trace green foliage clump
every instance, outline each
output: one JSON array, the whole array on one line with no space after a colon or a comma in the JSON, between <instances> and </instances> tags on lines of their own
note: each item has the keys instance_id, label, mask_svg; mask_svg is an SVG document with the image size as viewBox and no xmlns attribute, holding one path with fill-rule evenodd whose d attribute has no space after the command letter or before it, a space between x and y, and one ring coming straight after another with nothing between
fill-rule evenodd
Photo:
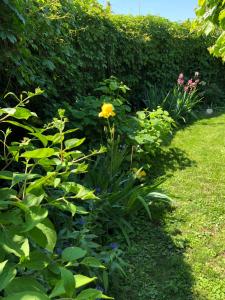
<instances>
[{"instance_id":1,"label":"green foliage clump","mask_svg":"<svg viewBox=\"0 0 225 300\"><path fill-rule=\"evenodd\" d=\"M144 163L144 159L137 161L135 150L135 136L130 138L124 128L123 134L129 143L124 147L120 140L120 132L116 133L116 127L121 121L120 112L124 119L128 118L125 98L119 95L129 89L113 77L101 84L97 91L105 94L100 97L101 101L121 100L112 120L104 118L105 146L85 154L79 149L86 139L74 136L77 129L67 127L68 120L65 116L65 110L58 109L58 116L41 128L36 126L37 115L26 107L31 99L44 93L39 87L34 93L24 92L18 97L12 93L5 94L0 111L0 121L1 125L0 138L0 199L0 222L2 230L0 236L0 295L4 300L21 299L63 299L67 298L80 300L113 299L103 294L109 290L111 277L119 273L125 275L125 263L122 252L115 240L130 244L129 234L132 227L125 217L135 214L140 208L144 208L150 218L152 218L151 208L157 203L169 203L171 199L156 190L160 182L152 184L148 175L148 168L139 166ZM149 148L145 149L146 153L159 146L171 129L172 119L160 108L150 113L138 112L139 125L135 134L143 138L145 127L152 138ZM143 140L141 147L148 146L149 140ZM104 291L96 287L96 283L104 287ZM89 167L86 161L92 158ZM96 113L99 123L101 116ZM20 129L17 136L16 128ZM15 99L17 104L13 105Z\"/></svg>"},{"instance_id":2,"label":"green foliage clump","mask_svg":"<svg viewBox=\"0 0 225 300\"><path fill-rule=\"evenodd\" d=\"M0 292L4 300L21 299L38 299L42 300L67 298L80 300L85 299L95 300L96 298L113 299L106 296L100 291L93 288L85 288L85 286L97 280L92 270L96 268L102 270L106 269L102 261L97 259L86 240L88 240L88 231L82 232L77 225L76 219L78 215L87 215L88 211L84 203L94 202L99 199L93 192L81 184L79 176L87 171L86 158L105 152L103 148L85 155L77 148L85 141L74 137L75 129L66 130L65 126L67 122L63 110L59 110L59 116L42 128L33 127L31 119L37 115L24 107L32 97L42 94L42 90L38 89L33 93L23 93L19 98L14 94L10 93L5 96L13 96L19 103L13 107L2 107L0 111L1 135L1 163L0 180L1 184L0 193L0 221L1 225L0 244ZM19 141L12 138L12 127L16 126L24 130L26 135Z\"/></svg>"}]
</instances>

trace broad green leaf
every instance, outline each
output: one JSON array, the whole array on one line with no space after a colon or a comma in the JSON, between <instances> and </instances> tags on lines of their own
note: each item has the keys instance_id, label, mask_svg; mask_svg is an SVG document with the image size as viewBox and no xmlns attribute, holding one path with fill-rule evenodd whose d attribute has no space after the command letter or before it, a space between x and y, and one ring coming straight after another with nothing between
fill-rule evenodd
<instances>
[{"instance_id":1,"label":"broad green leaf","mask_svg":"<svg viewBox=\"0 0 225 300\"><path fill-rule=\"evenodd\" d=\"M28 243L26 238L22 236L17 235L13 232L5 229L5 230L1 232L0 237L0 246L6 253L10 253L13 254L18 257L25 257L27 254L29 250L28 247Z\"/></svg>"},{"instance_id":2,"label":"broad green leaf","mask_svg":"<svg viewBox=\"0 0 225 300\"><path fill-rule=\"evenodd\" d=\"M13 172L9 171L0 171L0 179L8 180L12 180L13 174Z\"/></svg>"},{"instance_id":3,"label":"broad green leaf","mask_svg":"<svg viewBox=\"0 0 225 300\"><path fill-rule=\"evenodd\" d=\"M31 270L41 270L47 267L50 261L49 257L44 253L37 250L36 251L32 251L29 256L29 258L22 263L22 267L25 267Z\"/></svg>"},{"instance_id":4,"label":"broad green leaf","mask_svg":"<svg viewBox=\"0 0 225 300\"><path fill-rule=\"evenodd\" d=\"M7 260L1 263L0 264L0 291L1 291L6 288L9 283L15 278L17 272L15 268L15 267L10 265Z\"/></svg>"},{"instance_id":5,"label":"broad green leaf","mask_svg":"<svg viewBox=\"0 0 225 300\"><path fill-rule=\"evenodd\" d=\"M66 292L65 291L64 284L62 279L60 279L56 284L51 293L49 297L52 298L54 298L61 295L65 295ZM75 289L75 286L74 287Z\"/></svg>"},{"instance_id":6,"label":"broad green leaf","mask_svg":"<svg viewBox=\"0 0 225 300\"><path fill-rule=\"evenodd\" d=\"M72 297L73 294L75 290L75 279L73 273L67 269L63 267L60 267L61 275L61 277L65 291L66 296L71 297Z\"/></svg>"},{"instance_id":7,"label":"broad green leaf","mask_svg":"<svg viewBox=\"0 0 225 300\"><path fill-rule=\"evenodd\" d=\"M36 149L31 151L27 151L21 154L21 157L37 159L46 158L52 156L55 152L55 150L51 148L38 148L40 149Z\"/></svg>"},{"instance_id":8,"label":"broad green leaf","mask_svg":"<svg viewBox=\"0 0 225 300\"><path fill-rule=\"evenodd\" d=\"M42 143L44 147L46 147L48 143L48 140L45 135L44 135L39 132L34 132L36 133L29 133L32 135L38 138Z\"/></svg>"},{"instance_id":9,"label":"broad green leaf","mask_svg":"<svg viewBox=\"0 0 225 300\"><path fill-rule=\"evenodd\" d=\"M81 139L79 139L73 138L75 139L70 139L65 141L65 145L66 149L69 149L77 147L81 145L85 140L85 138Z\"/></svg>"},{"instance_id":10,"label":"broad green leaf","mask_svg":"<svg viewBox=\"0 0 225 300\"><path fill-rule=\"evenodd\" d=\"M22 182L31 180L41 177L39 174L31 174L19 173L15 173L14 171L12 181L12 186L16 185L17 184Z\"/></svg>"},{"instance_id":11,"label":"broad green leaf","mask_svg":"<svg viewBox=\"0 0 225 300\"><path fill-rule=\"evenodd\" d=\"M17 194L17 193L14 189L6 188L0 188L0 200L5 201L5 200L9 200L15 198L15 197Z\"/></svg>"},{"instance_id":12,"label":"broad green leaf","mask_svg":"<svg viewBox=\"0 0 225 300\"><path fill-rule=\"evenodd\" d=\"M24 200L23 199L23 203L29 207L34 206L39 206L43 200L45 196L45 192L41 187L39 188L33 189L32 192L28 193L26 193L26 196Z\"/></svg>"},{"instance_id":13,"label":"broad green leaf","mask_svg":"<svg viewBox=\"0 0 225 300\"><path fill-rule=\"evenodd\" d=\"M13 294L17 293L26 292L29 288L29 291L39 292L44 293L45 291L44 287L36 280L34 278L30 277L23 276L21 277L17 277L13 279L7 287L6 286L5 292L7 296Z\"/></svg>"},{"instance_id":14,"label":"broad green leaf","mask_svg":"<svg viewBox=\"0 0 225 300\"><path fill-rule=\"evenodd\" d=\"M45 184L49 181L48 180L55 176L57 174L54 172L50 172L52 173L48 173L48 175L41 178L35 181L34 181L27 187L26 192L26 193L30 193L32 191L40 188Z\"/></svg>"},{"instance_id":15,"label":"broad green leaf","mask_svg":"<svg viewBox=\"0 0 225 300\"><path fill-rule=\"evenodd\" d=\"M83 264L89 267L100 268L105 269L105 267L97 258L93 257L88 257L84 258L81 262L81 264Z\"/></svg>"},{"instance_id":16,"label":"broad green leaf","mask_svg":"<svg viewBox=\"0 0 225 300\"><path fill-rule=\"evenodd\" d=\"M77 206L70 202L65 200L64 198L64 201L59 201L51 202L51 205L56 207L61 210L65 211L69 211L72 215L73 217L77 211Z\"/></svg>"},{"instance_id":17,"label":"broad green leaf","mask_svg":"<svg viewBox=\"0 0 225 300\"><path fill-rule=\"evenodd\" d=\"M30 207L30 208L26 214L25 215L25 222L23 228L24 226L23 232L25 232L29 231L33 228L38 224L42 222L46 217L47 219L48 214L48 210L45 208L38 206L39 207L35 206L34 207Z\"/></svg>"},{"instance_id":18,"label":"broad green leaf","mask_svg":"<svg viewBox=\"0 0 225 300\"><path fill-rule=\"evenodd\" d=\"M9 260L4 260L6 261L0 262L0 276L2 274L6 265L8 261Z\"/></svg>"},{"instance_id":19,"label":"broad green leaf","mask_svg":"<svg viewBox=\"0 0 225 300\"><path fill-rule=\"evenodd\" d=\"M35 228L34 228L30 231L28 233L34 242L35 242L40 246L46 249L51 252L53 252L57 239L57 235L55 231L54 227L50 220L47 218L41 223L37 224Z\"/></svg>"},{"instance_id":20,"label":"broad green leaf","mask_svg":"<svg viewBox=\"0 0 225 300\"><path fill-rule=\"evenodd\" d=\"M2 114L6 114L11 116L15 114L16 110L15 108L2 108L1 110L0 108L0 112L1 116Z\"/></svg>"},{"instance_id":21,"label":"broad green leaf","mask_svg":"<svg viewBox=\"0 0 225 300\"><path fill-rule=\"evenodd\" d=\"M34 129L30 126L21 124L21 123L14 121L12 121L8 120L3 122L8 123L14 125L18 127L20 127L27 130L31 132L34 132Z\"/></svg>"},{"instance_id":22,"label":"broad green leaf","mask_svg":"<svg viewBox=\"0 0 225 300\"><path fill-rule=\"evenodd\" d=\"M62 254L62 258L64 261L68 261L71 262L84 257L86 255L87 251L82 249L78 247L69 247L64 250L63 250Z\"/></svg>"},{"instance_id":23,"label":"broad green leaf","mask_svg":"<svg viewBox=\"0 0 225 300\"><path fill-rule=\"evenodd\" d=\"M83 291L74 299L79 300L92 300L101 299L102 293L102 292L95 289L88 289Z\"/></svg>"},{"instance_id":24,"label":"broad green leaf","mask_svg":"<svg viewBox=\"0 0 225 300\"><path fill-rule=\"evenodd\" d=\"M114 299L112 298L107 296L102 293L102 292L95 289L88 289L83 291L74 299L79 300L95 300L99 298L100 299Z\"/></svg>"},{"instance_id":25,"label":"broad green leaf","mask_svg":"<svg viewBox=\"0 0 225 300\"><path fill-rule=\"evenodd\" d=\"M33 291L29 291L29 287L28 285L27 291L19 293L10 294L9 296L5 297L4 296L4 300L50 300L50 298L46 295L44 293Z\"/></svg>"},{"instance_id":26,"label":"broad green leaf","mask_svg":"<svg viewBox=\"0 0 225 300\"><path fill-rule=\"evenodd\" d=\"M23 252L25 257L28 257L30 253L30 247L29 242L27 238L26 237L21 247L21 249Z\"/></svg>"},{"instance_id":27,"label":"broad green leaf","mask_svg":"<svg viewBox=\"0 0 225 300\"><path fill-rule=\"evenodd\" d=\"M75 275L76 288L79 288L92 282L96 280L98 278L96 277L92 277L92 278L79 274L77 275Z\"/></svg>"},{"instance_id":28,"label":"broad green leaf","mask_svg":"<svg viewBox=\"0 0 225 300\"><path fill-rule=\"evenodd\" d=\"M13 115L14 118L19 119L24 119L26 120L30 118L31 117L37 117L36 113L32 112L29 110L23 107L17 107L15 113Z\"/></svg>"}]
</instances>

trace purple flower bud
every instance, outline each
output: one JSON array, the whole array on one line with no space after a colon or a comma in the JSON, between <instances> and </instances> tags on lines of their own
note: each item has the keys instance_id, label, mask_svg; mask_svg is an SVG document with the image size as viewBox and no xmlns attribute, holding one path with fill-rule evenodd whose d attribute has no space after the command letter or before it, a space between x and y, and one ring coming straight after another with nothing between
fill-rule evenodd
<instances>
[{"instance_id":1,"label":"purple flower bud","mask_svg":"<svg viewBox=\"0 0 225 300\"><path fill-rule=\"evenodd\" d=\"M110 243L109 246L112 250L117 250L115 249L119 248L119 244L114 242L115 243Z\"/></svg>"},{"instance_id":2,"label":"purple flower bud","mask_svg":"<svg viewBox=\"0 0 225 300\"><path fill-rule=\"evenodd\" d=\"M85 225L86 222L85 221L82 217L78 219L77 222L78 224L82 226Z\"/></svg>"}]
</instances>

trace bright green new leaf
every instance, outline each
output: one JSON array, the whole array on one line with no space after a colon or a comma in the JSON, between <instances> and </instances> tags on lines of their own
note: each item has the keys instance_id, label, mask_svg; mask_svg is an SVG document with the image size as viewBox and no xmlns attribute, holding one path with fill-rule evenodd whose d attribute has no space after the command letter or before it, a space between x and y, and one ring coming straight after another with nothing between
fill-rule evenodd
<instances>
[{"instance_id":1,"label":"bright green new leaf","mask_svg":"<svg viewBox=\"0 0 225 300\"><path fill-rule=\"evenodd\" d=\"M98 278L96 277L92 277L92 278L79 274L77 275L75 275L76 288L79 288L88 284L96 280Z\"/></svg>"},{"instance_id":2,"label":"bright green new leaf","mask_svg":"<svg viewBox=\"0 0 225 300\"><path fill-rule=\"evenodd\" d=\"M85 138L81 139L79 139L73 138L75 139L70 139L65 141L66 150L67 149L69 149L77 147L81 145L85 140Z\"/></svg>"},{"instance_id":3,"label":"bright green new leaf","mask_svg":"<svg viewBox=\"0 0 225 300\"><path fill-rule=\"evenodd\" d=\"M31 159L31 158L36 159L46 158L51 156L54 155L55 151L55 150L51 148L38 148L40 149L36 149L31 151L27 151L21 154L21 157L23 157Z\"/></svg>"}]
</instances>

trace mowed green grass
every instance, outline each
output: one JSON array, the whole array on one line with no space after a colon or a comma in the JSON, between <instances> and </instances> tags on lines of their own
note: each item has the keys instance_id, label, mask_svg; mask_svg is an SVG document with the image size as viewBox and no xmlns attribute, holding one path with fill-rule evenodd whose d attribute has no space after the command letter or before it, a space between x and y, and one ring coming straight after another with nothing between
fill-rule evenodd
<instances>
[{"instance_id":1,"label":"mowed green grass","mask_svg":"<svg viewBox=\"0 0 225 300\"><path fill-rule=\"evenodd\" d=\"M156 222L150 223L145 216L140 217L134 221L135 232L132 238L133 245L127 254L130 265L127 269L127 277L118 292L118 300L203 300L225 300L225 114L216 117L200 120L182 130L178 131L169 147L175 149L173 157L170 158L168 172L173 174L165 182L162 188L175 199L175 209L171 212L167 212L160 223ZM176 151L180 157L176 162ZM182 157L186 163L182 164ZM161 166L159 161L159 171Z\"/></svg>"}]
</instances>

